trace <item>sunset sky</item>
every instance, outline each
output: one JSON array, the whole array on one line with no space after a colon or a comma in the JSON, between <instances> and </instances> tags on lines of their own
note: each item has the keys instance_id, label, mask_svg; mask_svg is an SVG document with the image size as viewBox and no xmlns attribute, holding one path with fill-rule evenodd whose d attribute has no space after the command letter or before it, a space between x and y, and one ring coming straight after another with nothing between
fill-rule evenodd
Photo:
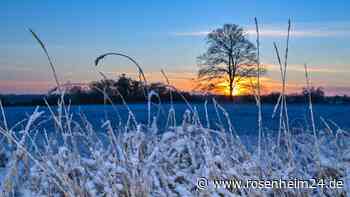
<instances>
[{"instance_id":1,"label":"sunset sky","mask_svg":"<svg viewBox=\"0 0 350 197\"><path fill-rule=\"evenodd\" d=\"M280 48L284 48L288 17L292 19L292 34L290 46L288 79L288 92L295 92L305 85L303 64L308 63L311 73L312 85L324 87L328 95L343 94L350 94L350 13L350 2L346 0L323 1L315 0L274 1L242 0L186 0L166 1L162 0L132 1L111 0L89 1L78 0L72 1L22 0L0 0L0 93L44 93L55 85L45 57L40 48L28 32L28 28L32 28L46 44L55 64L61 82L86 82L99 79L96 68L92 65L94 60L100 54L111 51L125 53L137 59L143 67L148 79L154 81L163 81L160 72L162 68L168 73L171 82L180 89L190 90L194 85L194 79L198 70L196 58L205 51L205 35L212 30L226 23L232 23L240 25L246 30L250 39L255 41L254 24L254 16L258 18L261 27L261 60L268 70L268 74L262 79L266 91L278 91L280 80L279 69L273 49L273 41L277 42ZM125 60L110 56L104 60L99 69L114 79L123 72L133 76L137 69Z\"/></svg>"}]
</instances>

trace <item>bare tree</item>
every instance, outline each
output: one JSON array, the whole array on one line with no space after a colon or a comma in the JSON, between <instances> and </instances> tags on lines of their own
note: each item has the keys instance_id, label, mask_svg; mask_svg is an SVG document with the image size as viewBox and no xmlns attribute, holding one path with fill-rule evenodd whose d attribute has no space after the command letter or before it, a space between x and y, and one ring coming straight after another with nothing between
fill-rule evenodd
<instances>
[{"instance_id":1,"label":"bare tree","mask_svg":"<svg viewBox=\"0 0 350 197\"><path fill-rule=\"evenodd\" d=\"M199 65L198 79L203 82L204 81L207 88L212 89L220 85L224 82L228 85L230 98L233 100L233 94L234 86L242 79L249 77L256 77L258 73L258 70L256 66L257 60L257 50L254 44L248 40L245 33L242 28L234 24L225 24L222 28L218 28L207 35L207 43L208 47L205 53L198 57Z\"/></svg>"}]
</instances>

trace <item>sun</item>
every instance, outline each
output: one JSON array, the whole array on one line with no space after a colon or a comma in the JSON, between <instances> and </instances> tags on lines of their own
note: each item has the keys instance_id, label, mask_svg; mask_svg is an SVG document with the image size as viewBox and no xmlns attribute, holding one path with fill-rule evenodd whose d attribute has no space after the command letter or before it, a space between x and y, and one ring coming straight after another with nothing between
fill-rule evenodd
<instances>
[{"instance_id":1,"label":"sun","mask_svg":"<svg viewBox=\"0 0 350 197\"><path fill-rule=\"evenodd\" d=\"M218 92L225 95L229 96L230 95L230 91L229 84L228 82L222 82L224 83L220 83L219 86L220 87ZM242 94L242 91L240 91L240 87L239 84L235 84L233 90L233 92L232 92L234 96L237 96Z\"/></svg>"},{"instance_id":2,"label":"sun","mask_svg":"<svg viewBox=\"0 0 350 197\"><path fill-rule=\"evenodd\" d=\"M255 78L243 78L245 79L240 79L239 82L235 82L234 84L233 91L233 96L239 96L252 94L252 87L256 85L257 81L257 79ZM230 94L229 82L228 81L224 81L217 84L217 90L216 92L221 94L229 96Z\"/></svg>"},{"instance_id":3,"label":"sun","mask_svg":"<svg viewBox=\"0 0 350 197\"><path fill-rule=\"evenodd\" d=\"M242 93L242 91L240 91L240 87L238 84L234 86L233 89L233 95L236 96L243 94ZM229 89L228 87L228 91L229 93Z\"/></svg>"},{"instance_id":4,"label":"sun","mask_svg":"<svg viewBox=\"0 0 350 197\"><path fill-rule=\"evenodd\" d=\"M233 96L238 96L249 95L253 93L252 91L252 87L253 87L257 80L254 78L246 78L242 79L238 80L240 81L235 81L233 87L233 93L232 91ZM210 90L211 92L222 95L230 96L230 88L228 80L218 80L214 82L211 82L216 85L210 85L212 84L208 83L209 85L208 86L212 87Z\"/></svg>"}]
</instances>

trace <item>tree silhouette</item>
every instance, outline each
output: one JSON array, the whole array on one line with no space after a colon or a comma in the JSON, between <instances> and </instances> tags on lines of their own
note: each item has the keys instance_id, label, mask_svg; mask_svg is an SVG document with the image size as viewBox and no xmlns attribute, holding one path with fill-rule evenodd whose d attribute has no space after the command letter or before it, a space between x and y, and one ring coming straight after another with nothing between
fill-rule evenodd
<instances>
[{"instance_id":1,"label":"tree silhouette","mask_svg":"<svg viewBox=\"0 0 350 197\"><path fill-rule=\"evenodd\" d=\"M302 94L305 98L306 97L310 94L309 93L311 94L312 101L316 103L321 102L324 100L325 94L324 89L321 87L316 87L318 88L312 87L311 87L309 91L305 86L302 90Z\"/></svg>"},{"instance_id":2,"label":"tree silhouette","mask_svg":"<svg viewBox=\"0 0 350 197\"><path fill-rule=\"evenodd\" d=\"M119 78L114 85L115 85L117 89L118 87L119 92L125 97L128 97L131 93L132 89L131 88L131 82L132 82L131 78L126 77L125 73L124 75L123 73Z\"/></svg>"},{"instance_id":3,"label":"tree silhouette","mask_svg":"<svg viewBox=\"0 0 350 197\"><path fill-rule=\"evenodd\" d=\"M242 28L234 24L225 24L222 28L218 28L207 35L207 43L208 47L206 52L198 57L199 65L198 79L202 82L206 82L206 87L211 88L224 84L228 84L229 88L229 94L232 101L233 98L233 90L235 85L241 80L248 77L253 77L257 76L258 70L256 66L257 61L256 46L248 40Z\"/></svg>"}]
</instances>

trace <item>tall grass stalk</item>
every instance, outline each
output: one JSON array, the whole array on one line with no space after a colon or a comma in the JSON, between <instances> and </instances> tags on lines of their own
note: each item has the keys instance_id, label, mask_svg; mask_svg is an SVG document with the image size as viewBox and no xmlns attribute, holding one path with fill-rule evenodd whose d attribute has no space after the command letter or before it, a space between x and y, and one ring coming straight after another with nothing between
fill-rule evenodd
<instances>
[{"instance_id":1,"label":"tall grass stalk","mask_svg":"<svg viewBox=\"0 0 350 197\"><path fill-rule=\"evenodd\" d=\"M284 106L285 92L284 94L283 84L282 85L282 90L279 97L277 102L274 108L274 112L272 116L273 118L277 109L279 109L279 124L277 142L277 146L279 147L281 142L281 138L282 128L284 124L284 120L283 116ZM280 68L281 79L282 83L284 83L284 77L283 73L284 73L278 48L276 43L275 42L273 43L275 51Z\"/></svg>"},{"instance_id":2,"label":"tall grass stalk","mask_svg":"<svg viewBox=\"0 0 350 197\"><path fill-rule=\"evenodd\" d=\"M286 99L286 92L285 94L286 86L286 79L288 60L287 62L289 47L289 40L291 28L291 22L289 19L288 24L288 30L286 42L285 59L284 64L282 64L282 63L279 51L276 43L275 42L273 43L278 62L280 67L280 71L282 84L282 88L281 95L275 107L275 109L279 108L277 106L279 105L280 112L279 121L279 126L277 142L277 146L279 147L281 142L281 137L282 127L288 140L289 130L289 121L287 108Z\"/></svg>"},{"instance_id":3,"label":"tall grass stalk","mask_svg":"<svg viewBox=\"0 0 350 197\"><path fill-rule=\"evenodd\" d=\"M48 60L49 64L50 68L51 67L53 75L54 78L58 89L62 96L62 92L60 83L57 75L56 70L53 64L50 56L47 50L45 45L38 36L32 29L29 29L29 31L30 31L32 35L39 44L44 52Z\"/></svg>"},{"instance_id":4,"label":"tall grass stalk","mask_svg":"<svg viewBox=\"0 0 350 197\"><path fill-rule=\"evenodd\" d=\"M287 72L288 60L289 44L291 28L291 21L289 18L288 23L288 28L286 42L285 55L284 68L284 72L283 76L284 80L283 84L284 100L284 109L286 121L287 133L290 134L289 129L289 120L287 104L285 93L286 86L287 80Z\"/></svg>"},{"instance_id":5,"label":"tall grass stalk","mask_svg":"<svg viewBox=\"0 0 350 197\"><path fill-rule=\"evenodd\" d=\"M312 127L312 131L314 136L316 151L317 151L317 155L318 167L320 167L320 150L318 137L316 131L314 116L313 106L312 101L311 89L310 82L310 78L308 70L307 64L304 64L305 73L306 85L307 90L308 94L308 105L311 121ZM330 127L327 124L328 128Z\"/></svg>"},{"instance_id":6,"label":"tall grass stalk","mask_svg":"<svg viewBox=\"0 0 350 197\"><path fill-rule=\"evenodd\" d=\"M147 84L147 80L146 78L143 70L139 63L133 58L129 56L122 53L109 52L104 54L103 54L99 56L95 59L95 66L98 66L99 62L107 56L113 55L122 57L126 58L136 65L137 68L139 73L140 78L142 79L144 83L144 87L146 87L146 91L144 88L144 95L146 99L148 96Z\"/></svg>"},{"instance_id":7,"label":"tall grass stalk","mask_svg":"<svg viewBox=\"0 0 350 197\"><path fill-rule=\"evenodd\" d=\"M288 163L291 168L292 168L293 162L293 160L292 137L292 135L291 137L289 122L288 110L287 105L286 92L287 74L288 60L289 44L291 28L291 21L289 18L288 23L288 28L286 41L286 45L284 57L284 63L282 63L279 51L276 43L275 42L273 43L277 58L280 68L281 77L282 85L281 97L277 102L277 106L279 103L280 107L279 108L280 110L278 135L277 140L277 147L279 148L281 144L281 136L282 128L283 128L286 146L287 146L288 154L287 152L288 158ZM276 110L276 105L275 108Z\"/></svg>"},{"instance_id":8,"label":"tall grass stalk","mask_svg":"<svg viewBox=\"0 0 350 197\"><path fill-rule=\"evenodd\" d=\"M165 69L161 69L161 73L165 80L168 86L171 86L169 79L166 74L164 70ZM173 106L173 92L172 88L170 88L169 92L170 98L170 102L172 108Z\"/></svg>"},{"instance_id":9,"label":"tall grass stalk","mask_svg":"<svg viewBox=\"0 0 350 197\"><path fill-rule=\"evenodd\" d=\"M256 36L257 52L257 67L258 71L257 76L257 97L255 97L256 102L258 109L258 152L259 160L261 160L261 147L262 129L262 116L261 103L261 99L260 74L260 39L258 22L256 17L254 18L255 22L256 30L257 38Z\"/></svg>"},{"instance_id":10,"label":"tall grass stalk","mask_svg":"<svg viewBox=\"0 0 350 197\"><path fill-rule=\"evenodd\" d=\"M165 72L164 69L161 69L161 73L164 78L169 89L170 103L170 109L168 115L166 126L167 128L170 124L173 127L177 126L176 125L176 120L175 111L173 103L173 88L168 77Z\"/></svg>"},{"instance_id":11,"label":"tall grass stalk","mask_svg":"<svg viewBox=\"0 0 350 197\"><path fill-rule=\"evenodd\" d=\"M1 100L0 101L0 108L3 121L4 125L4 129L7 133L8 131L8 135L12 135L11 130L9 130L7 120L5 115L5 111ZM12 144L12 141L8 138L7 137L7 141L11 147ZM2 139L5 137L4 135Z\"/></svg>"},{"instance_id":12,"label":"tall grass stalk","mask_svg":"<svg viewBox=\"0 0 350 197\"><path fill-rule=\"evenodd\" d=\"M124 105L128 112L135 125L137 125L137 123L136 118L134 114L127 103L125 99L118 89L117 87L115 90L120 98L121 98L122 104ZM105 91L106 90L102 90L104 97L109 100L112 105L114 105L113 102ZM99 73L102 77L104 81L108 82L109 80L105 74L103 72L99 71ZM98 91L98 88L97 89Z\"/></svg>"}]
</instances>

